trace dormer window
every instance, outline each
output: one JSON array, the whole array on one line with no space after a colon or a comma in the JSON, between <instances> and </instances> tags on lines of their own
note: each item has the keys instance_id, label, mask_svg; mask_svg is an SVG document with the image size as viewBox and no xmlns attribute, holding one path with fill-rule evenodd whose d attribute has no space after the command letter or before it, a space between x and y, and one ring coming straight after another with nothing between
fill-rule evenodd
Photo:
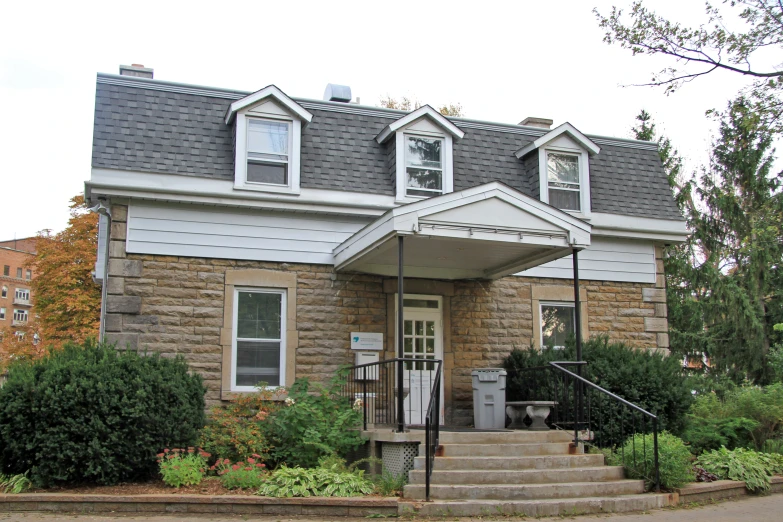
<instances>
[{"instance_id":1,"label":"dormer window","mask_svg":"<svg viewBox=\"0 0 783 522\"><path fill-rule=\"evenodd\" d=\"M600 153L600 147L587 137L568 123L563 124L517 150L515 156L526 161L534 160L535 153L538 157L537 179L530 180L538 187L540 200L562 210L575 214L580 218L589 219L591 214L590 173L590 157Z\"/></svg>"},{"instance_id":2,"label":"dormer window","mask_svg":"<svg viewBox=\"0 0 783 522\"><path fill-rule=\"evenodd\" d=\"M292 123L252 118L247 118L247 164L246 179L248 183L271 184L289 186L289 155L291 134L290 129Z\"/></svg>"},{"instance_id":3,"label":"dormer window","mask_svg":"<svg viewBox=\"0 0 783 522\"><path fill-rule=\"evenodd\" d=\"M301 129L312 120L313 115L291 99L275 86L271 85L232 103L228 109L225 120L226 125L235 125L235 169L234 190L266 192L295 195L300 194Z\"/></svg>"},{"instance_id":4,"label":"dormer window","mask_svg":"<svg viewBox=\"0 0 783 522\"><path fill-rule=\"evenodd\" d=\"M376 141L382 145L389 141L391 174L395 182L395 201L400 204L407 203L452 192L454 183L452 146L454 141L463 137L464 132L432 107L425 105L388 125L376 136Z\"/></svg>"},{"instance_id":5,"label":"dormer window","mask_svg":"<svg viewBox=\"0 0 783 522\"><path fill-rule=\"evenodd\" d=\"M405 135L405 159L406 171L406 196L421 197L429 197L443 194L443 162L443 139L418 136Z\"/></svg>"},{"instance_id":6,"label":"dormer window","mask_svg":"<svg viewBox=\"0 0 783 522\"><path fill-rule=\"evenodd\" d=\"M581 211L580 198L580 170L579 165L580 159L579 155L559 152L546 151L547 159L547 172L548 198L551 205L563 210Z\"/></svg>"}]
</instances>

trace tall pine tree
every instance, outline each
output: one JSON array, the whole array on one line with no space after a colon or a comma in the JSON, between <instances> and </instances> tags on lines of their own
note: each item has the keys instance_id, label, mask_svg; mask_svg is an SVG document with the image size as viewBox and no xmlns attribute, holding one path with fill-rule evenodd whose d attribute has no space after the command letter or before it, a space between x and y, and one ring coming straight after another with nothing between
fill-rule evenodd
<instances>
[{"instance_id":1,"label":"tall pine tree","mask_svg":"<svg viewBox=\"0 0 783 522\"><path fill-rule=\"evenodd\" d=\"M658 138L661 155L675 197L693 233L685 244L668 247L665 260L671 348L674 353L689 355L704 353L708 356L713 370L739 381L747 378L762 385L772 378L768 357L771 346L780 335L772 326L783 319L783 197L781 193L782 173L773 173L772 135L742 97L732 102L721 116L718 136L713 144L709 168L703 169L698 179L682 176L680 158L665 138ZM633 129L638 139L655 139L655 127L644 110L637 118L641 124Z\"/></svg>"}]
</instances>

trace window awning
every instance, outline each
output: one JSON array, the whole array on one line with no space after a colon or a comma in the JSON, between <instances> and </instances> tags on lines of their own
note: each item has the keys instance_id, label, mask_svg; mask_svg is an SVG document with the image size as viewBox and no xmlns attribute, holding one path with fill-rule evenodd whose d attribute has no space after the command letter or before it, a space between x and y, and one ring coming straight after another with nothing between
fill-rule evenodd
<instances>
[{"instance_id":1,"label":"window awning","mask_svg":"<svg viewBox=\"0 0 783 522\"><path fill-rule=\"evenodd\" d=\"M496 279L572 254L573 248L583 248L590 245L591 226L584 221L498 182L492 183L420 201L392 209L354 234L334 249L335 270L393 276L398 274L398 236L405 236L404 264L406 277L445 279Z\"/></svg>"}]
</instances>

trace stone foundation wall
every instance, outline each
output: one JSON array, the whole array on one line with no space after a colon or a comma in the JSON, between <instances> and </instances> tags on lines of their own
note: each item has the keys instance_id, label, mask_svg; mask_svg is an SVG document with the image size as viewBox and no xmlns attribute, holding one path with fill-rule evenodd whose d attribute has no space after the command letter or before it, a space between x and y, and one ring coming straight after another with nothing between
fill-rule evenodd
<instances>
[{"instance_id":1,"label":"stone foundation wall","mask_svg":"<svg viewBox=\"0 0 783 522\"><path fill-rule=\"evenodd\" d=\"M388 298L395 285L383 285L387 277L333 273L331 266L130 254L125 253L127 206L113 205L106 310L106 339L120 346L159 352L165 356L182 355L194 371L202 375L208 388L207 404L219 404L221 397L223 350L221 343L227 270L262 269L296 274L296 318L296 338L294 360L289 356L287 364L294 364L296 377L309 377L317 381L329 380L339 366L355 362L350 349L350 331L383 333L388 343L393 342L394 301ZM472 423L472 401L471 368L497 367L513 348L527 349L534 345L535 317L534 294L542 288L573 294L571 281L510 277L495 281L461 281L432 285L433 289L448 286L449 292L444 294L444 385L448 424L468 425ZM646 349L667 349L665 296L662 275L656 284L617 283L586 281L582 283L588 334L607 334L611 339Z\"/></svg>"}]
</instances>

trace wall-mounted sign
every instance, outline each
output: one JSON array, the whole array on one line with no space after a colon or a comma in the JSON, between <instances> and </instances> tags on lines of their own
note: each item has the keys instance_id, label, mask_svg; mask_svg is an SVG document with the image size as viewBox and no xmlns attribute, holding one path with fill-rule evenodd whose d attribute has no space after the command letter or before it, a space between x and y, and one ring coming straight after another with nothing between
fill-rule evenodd
<instances>
[{"instance_id":1,"label":"wall-mounted sign","mask_svg":"<svg viewBox=\"0 0 783 522\"><path fill-rule=\"evenodd\" d=\"M372 350L383 351L383 334L379 333L353 332L350 334L351 338L351 349L360 351L365 350Z\"/></svg>"}]
</instances>

